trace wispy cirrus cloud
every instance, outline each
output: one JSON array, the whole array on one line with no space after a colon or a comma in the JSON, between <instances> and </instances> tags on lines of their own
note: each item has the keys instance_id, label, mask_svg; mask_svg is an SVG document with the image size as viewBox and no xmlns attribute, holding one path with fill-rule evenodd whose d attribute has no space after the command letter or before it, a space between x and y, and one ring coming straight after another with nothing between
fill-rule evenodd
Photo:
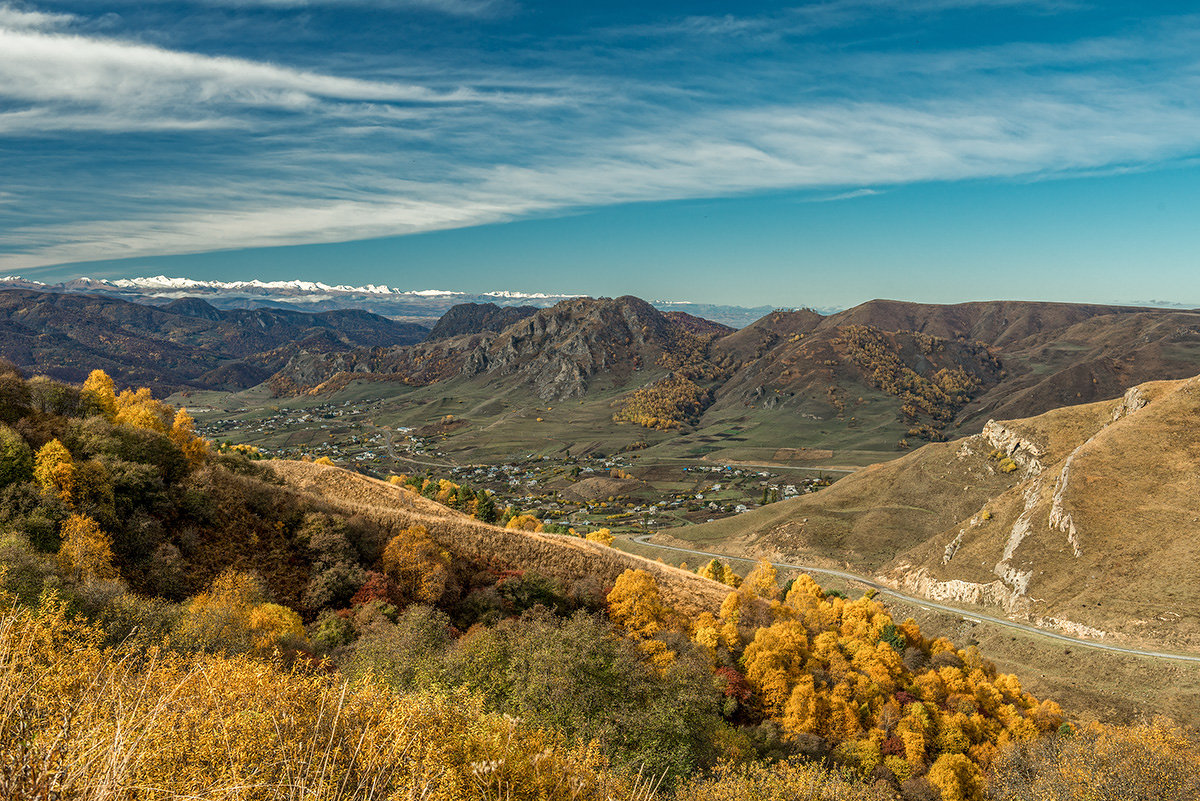
<instances>
[{"instance_id":1,"label":"wispy cirrus cloud","mask_svg":"<svg viewBox=\"0 0 1200 801\"><path fill-rule=\"evenodd\" d=\"M821 45L744 64L720 64L706 48L647 49L607 35L583 48L577 38L517 44L503 54L466 52L446 61L437 53L382 70L377 57L355 71L341 58L327 70L168 49L127 38L72 33L70 19L6 26L0 5L0 160L5 165L4 140L55 130L69 144L74 131L116 136L109 149L90 154L23 143L29 171L0 166L6 190L23 199L0 207L0 269L10 271L66 262L273 245L342 241L467 226L618 203L734 195L782 189L820 189L823 200L851 199L915 182L994 178L1042 178L1171 161L1200 150L1200 60L1194 55L1200 22L1189 17L1131 32L1051 44L1008 42L974 48L902 49L856 45L852 53ZM718 36L745 29L734 16L684 20L690 29ZM824 14L900 7L882 0L832 0ZM1006 2L927 0L930 12ZM55 181L76 181L77 197L48 186ZM165 149L156 134L165 130L178 137ZM140 160L129 153L143 143L150 151ZM1044 10L1054 3L1020 3Z\"/></svg>"},{"instance_id":2,"label":"wispy cirrus cloud","mask_svg":"<svg viewBox=\"0 0 1200 801\"><path fill-rule=\"evenodd\" d=\"M518 12L520 8L519 0L188 0L196 5L229 8L295 9L329 7L364 7L397 12L425 12L457 17L486 19L508 16ZM104 6L109 7L123 4L176 3L180 0L106 0Z\"/></svg>"},{"instance_id":3,"label":"wispy cirrus cloud","mask_svg":"<svg viewBox=\"0 0 1200 801\"><path fill-rule=\"evenodd\" d=\"M41 31L58 29L66 26L76 19L73 14L57 13L27 10L8 5L0 5L0 29Z\"/></svg>"},{"instance_id":4,"label":"wispy cirrus cloud","mask_svg":"<svg viewBox=\"0 0 1200 801\"><path fill-rule=\"evenodd\" d=\"M69 118L77 128L82 106L106 110L103 121L122 111L132 129L169 110L178 116L191 109L197 123L217 111L234 107L301 109L322 100L430 105L491 102L519 102L522 98L498 92L484 92L462 87L435 89L420 84L347 78L237 58L204 56L137 43L6 26L0 17L0 97L37 103L42 108L71 103ZM53 115L42 115L41 124L54 128Z\"/></svg>"}]
</instances>

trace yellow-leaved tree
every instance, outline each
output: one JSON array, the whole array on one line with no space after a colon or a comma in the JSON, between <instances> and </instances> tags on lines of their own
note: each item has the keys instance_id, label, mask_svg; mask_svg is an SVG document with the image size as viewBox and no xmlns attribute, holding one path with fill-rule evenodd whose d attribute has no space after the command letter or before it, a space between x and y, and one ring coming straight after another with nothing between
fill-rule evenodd
<instances>
[{"instance_id":1,"label":"yellow-leaved tree","mask_svg":"<svg viewBox=\"0 0 1200 801\"><path fill-rule=\"evenodd\" d=\"M299 646L307 641L305 631L300 617L293 609L273 603L264 603L252 608L248 621L254 647L259 651L268 652L279 646Z\"/></svg>"},{"instance_id":2,"label":"yellow-leaved tree","mask_svg":"<svg viewBox=\"0 0 1200 801\"><path fill-rule=\"evenodd\" d=\"M697 570L697 574L702 577L715 581L722 582L724 575L724 567L718 560L714 558Z\"/></svg>"},{"instance_id":3,"label":"yellow-leaved tree","mask_svg":"<svg viewBox=\"0 0 1200 801\"><path fill-rule=\"evenodd\" d=\"M73 504L76 487L76 474L74 461L70 453L58 439L53 439L39 449L35 458L34 471L34 479L42 489L56 494L69 505Z\"/></svg>"},{"instance_id":4,"label":"yellow-leaved tree","mask_svg":"<svg viewBox=\"0 0 1200 801\"><path fill-rule=\"evenodd\" d=\"M778 573L775 567L763 557L747 576L742 585L749 588L756 595L760 598L771 600L777 599L781 592L778 582Z\"/></svg>"},{"instance_id":5,"label":"yellow-leaved tree","mask_svg":"<svg viewBox=\"0 0 1200 801\"><path fill-rule=\"evenodd\" d=\"M663 601L653 576L648 571L627 569L619 576L607 598L609 616L635 637L647 638L662 631L669 621L670 611Z\"/></svg>"},{"instance_id":6,"label":"yellow-leaved tree","mask_svg":"<svg viewBox=\"0 0 1200 801\"><path fill-rule=\"evenodd\" d=\"M118 572L113 563L111 540L91 517L75 514L64 520L61 532L62 541L57 556L57 566L61 575L74 581L111 580L119 578Z\"/></svg>"},{"instance_id":7,"label":"yellow-leaved tree","mask_svg":"<svg viewBox=\"0 0 1200 801\"><path fill-rule=\"evenodd\" d=\"M402 530L387 543L382 558L382 567L392 585L402 597L401 601L432 604L441 598L450 579L450 555L431 539L425 526L419 525Z\"/></svg>"},{"instance_id":8,"label":"yellow-leaved tree","mask_svg":"<svg viewBox=\"0 0 1200 801\"><path fill-rule=\"evenodd\" d=\"M154 399L149 388L123 391L116 399L116 414L114 421L118 424L166 434L173 418L170 407Z\"/></svg>"},{"instance_id":9,"label":"yellow-leaved tree","mask_svg":"<svg viewBox=\"0 0 1200 801\"><path fill-rule=\"evenodd\" d=\"M767 707L777 716L783 716L793 689L806 675L806 663L809 656L809 643L806 628L801 621L782 621L768 627L758 629L752 642L746 647L742 660L746 670L746 677L759 691Z\"/></svg>"},{"instance_id":10,"label":"yellow-leaved tree","mask_svg":"<svg viewBox=\"0 0 1200 801\"><path fill-rule=\"evenodd\" d=\"M111 420L115 417L117 411L115 387L113 380L102 370L96 369L91 372L82 387L82 398L91 410Z\"/></svg>"},{"instance_id":11,"label":"yellow-leaved tree","mask_svg":"<svg viewBox=\"0 0 1200 801\"><path fill-rule=\"evenodd\" d=\"M944 753L931 765L927 779L941 792L942 801L983 801L984 780L977 766L963 753Z\"/></svg>"},{"instance_id":12,"label":"yellow-leaved tree","mask_svg":"<svg viewBox=\"0 0 1200 801\"><path fill-rule=\"evenodd\" d=\"M217 576L208 590L193 597L185 606L184 613L177 625L173 640L186 649L216 652L238 653L248 651L252 644L250 621L252 610L264 601L264 593L257 579L250 574L230 569Z\"/></svg>"},{"instance_id":13,"label":"yellow-leaved tree","mask_svg":"<svg viewBox=\"0 0 1200 801\"><path fill-rule=\"evenodd\" d=\"M612 546L616 539L608 528L602 528L586 534L586 540L596 542L606 546Z\"/></svg>"},{"instance_id":14,"label":"yellow-leaved tree","mask_svg":"<svg viewBox=\"0 0 1200 801\"><path fill-rule=\"evenodd\" d=\"M179 447L193 467L201 465L208 458L208 447L206 442L195 434L194 420L186 410L181 408L176 414L168 434L173 443Z\"/></svg>"},{"instance_id":15,"label":"yellow-leaved tree","mask_svg":"<svg viewBox=\"0 0 1200 801\"><path fill-rule=\"evenodd\" d=\"M511 518L506 525L506 528L511 529L538 532L542 530L542 522L535 516L528 514L521 514Z\"/></svg>"}]
</instances>

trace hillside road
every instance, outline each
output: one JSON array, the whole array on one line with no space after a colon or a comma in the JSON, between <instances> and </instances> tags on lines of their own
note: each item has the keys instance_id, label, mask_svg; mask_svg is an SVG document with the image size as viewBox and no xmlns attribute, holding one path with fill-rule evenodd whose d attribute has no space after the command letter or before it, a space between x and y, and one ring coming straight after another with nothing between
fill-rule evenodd
<instances>
[{"instance_id":1,"label":"hillside road","mask_svg":"<svg viewBox=\"0 0 1200 801\"><path fill-rule=\"evenodd\" d=\"M771 562L775 567L831 576L863 585L878 592L917 607L955 615L969 621L992 624L1019 631L1088 648L1129 655L1165 660L1200 663L1200 655L1181 654L1128 648L1096 641L1077 638L1035 626L975 612L909 595L897 591L866 577L844 571L780 562ZM633 537L632 541L643 546L718 559L758 563L756 559L653 543L648 541L653 535L647 534Z\"/></svg>"}]
</instances>

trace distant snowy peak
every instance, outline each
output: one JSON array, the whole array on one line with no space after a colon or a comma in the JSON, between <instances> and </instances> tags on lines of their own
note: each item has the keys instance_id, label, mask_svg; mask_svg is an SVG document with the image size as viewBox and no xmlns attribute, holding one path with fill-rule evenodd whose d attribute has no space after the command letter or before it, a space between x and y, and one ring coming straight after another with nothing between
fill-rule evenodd
<instances>
[{"instance_id":1,"label":"distant snowy peak","mask_svg":"<svg viewBox=\"0 0 1200 801\"><path fill-rule=\"evenodd\" d=\"M465 303L490 303L505 307L521 305L547 307L567 299L582 297L583 293L556 293L503 290L468 292L444 289L401 289L382 284L368 284L364 286L332 285L317 281L293 280L266 281L258 279L239 281L219 281L157 275L153 276L107 279L81 277L53 285L16 276L0 277L0 287L107 295L131 301L160 305L185 297L200 297L220 309L268 307L312 311L352 308L362 309L393 318L432 324L453 306ZM651 304L663 311L681 310L738 328L745 326L770 311L770 307L750 308L679 301L656 301Z\"/></svg>"},{"instance_id":2,"label":"distant snowy peak","mask_svg":"<svg viewBox=\"0 0 1200 801\"><path fill-rule=\"evenodd\" d=\"M160 275L149 277L122 278L110 281L85 278L77 279L78 283L97 284L111 287L149 292L196 289L220 291L285 291L299 293L308 293L366 295L401 295L426 298L437 297L454 297L474 294L479 296L512 299L562 299L581 296L577 293L566 294L530 293L506 290L474 293L442 289L405 290L382 285L368 284L364 286L343 285L330 285L323 282L298 280L266 281L255 279L229 282L200 280L183 277L170 277Z\"/></svg>"}]
</instances>

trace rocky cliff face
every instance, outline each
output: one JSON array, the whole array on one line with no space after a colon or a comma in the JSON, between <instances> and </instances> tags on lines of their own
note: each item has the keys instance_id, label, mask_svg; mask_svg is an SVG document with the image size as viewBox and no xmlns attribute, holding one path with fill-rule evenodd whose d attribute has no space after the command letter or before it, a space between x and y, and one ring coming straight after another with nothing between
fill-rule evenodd
<instances>
[{"instance_id":1,"label":"rocky cliff face","mask_svg":"<svg viewBox=\"0 0 1200 801\"><path fill-rule=\"evenodd\" d=\"M901 554L879 573L889 583L927 597L996 606L1010 615L1078 633L1148 635L1179 645L1200 646L1200 614L1162 616L1160 599L1200 590L1193 568L1200 529L1200 478L1197 474L1200 432L1191 422L1200 417L1200 379L1154 382L1133 387L1117 400L1066 408L1032 419L1002 423L990 420L982 433L959 443L960 462L999 466L1006 458L1020 466L1014 486L982 501L979 513Z\"/></svg>"},{"instance_id":2,"label":"rocky cliff face","mask_svg":"<svg viewBox=\"0 0 1200 801\"><path fill-rule=\"evenodd\" d=\"M525 316L498 333L488 332L433 341L407 347L334 354L299 354L272 380L278 392L309 390L336 375L370 375L413 384L427 384L457 375L469 377L517 377L540 398L548 400L582 396L602 375L605 385L619 387L629 384L639 371L662 367L662 357L696 345L697 339L686 327L640 299L627 296L615 299L577 298ZM693 317L688 326L696 326Z\"/></svg>"}]
</instances>

